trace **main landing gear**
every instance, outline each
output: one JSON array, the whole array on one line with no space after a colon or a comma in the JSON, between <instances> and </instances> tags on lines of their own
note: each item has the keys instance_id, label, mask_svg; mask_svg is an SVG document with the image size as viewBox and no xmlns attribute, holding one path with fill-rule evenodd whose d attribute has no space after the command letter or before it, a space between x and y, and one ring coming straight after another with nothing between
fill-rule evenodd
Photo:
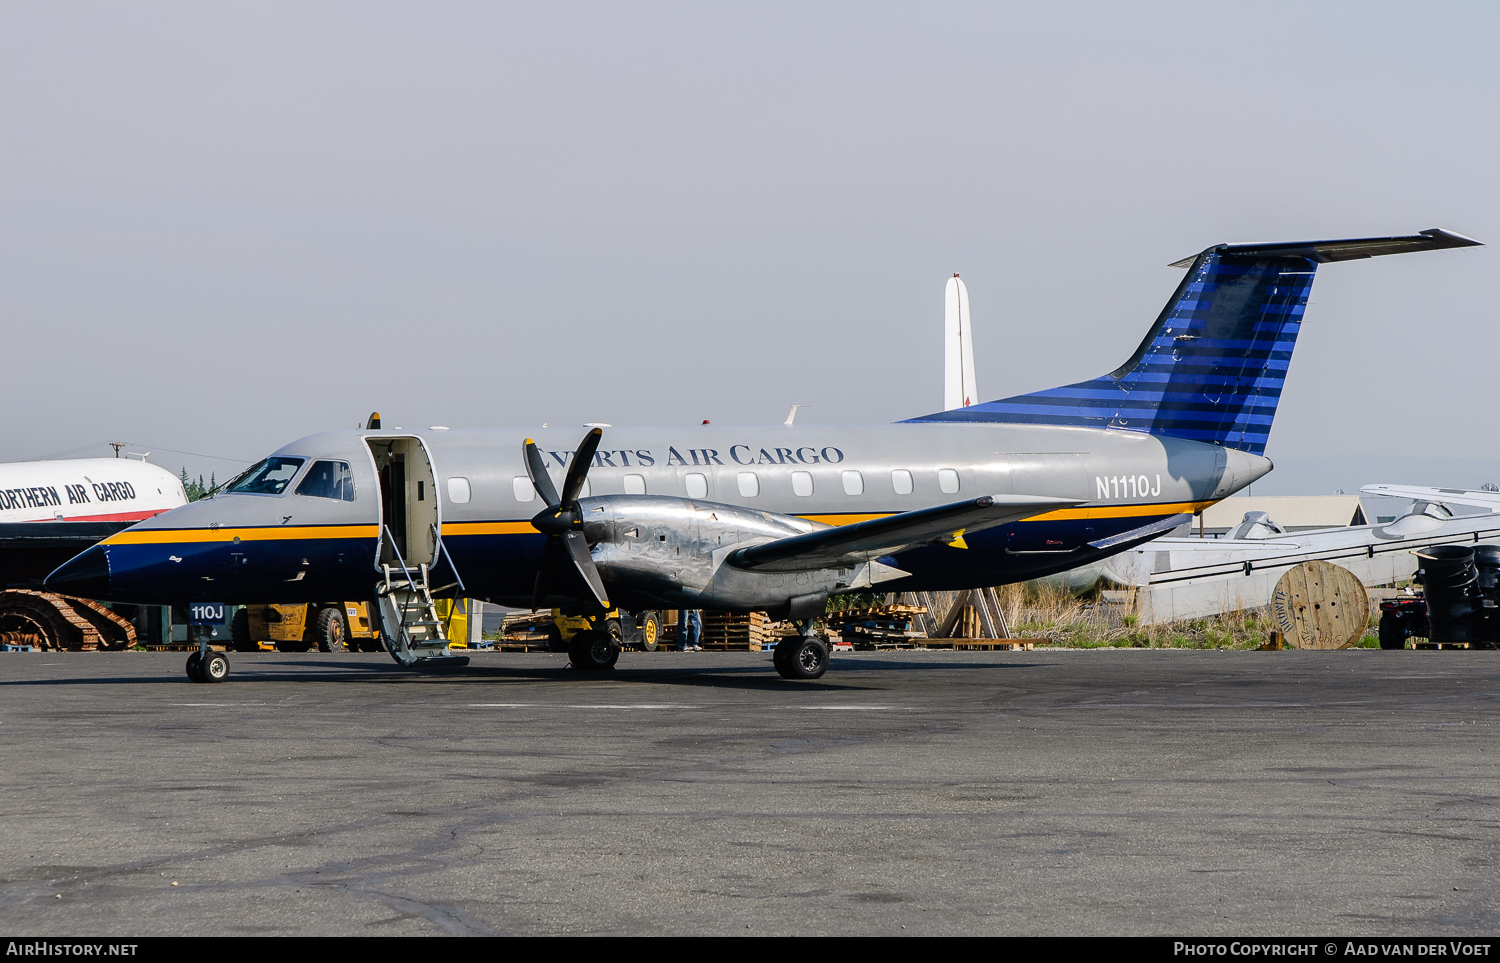
<instances>
[{"instance_id":1,"label":"main landing gear","mask_svg":"<svg viewBox=\"0 0 1500 963\"><path fill-rule=\"evenodd\" d=\"M601 671L613 668L620 656L621 644L609 631L586 630L575 633L568 642L568 651L573 668L582 671Z\"/></svg>"},{"instance_id":2,"label":"main landing gear","mask_svg":"<svg viewBox=\"0 0 1500 963\"><path fill-rule=\"evenodd\" d=\"M798 680L812 680L820 678L826 671L829 663L829 650L825 641L816 634L813 620L809 619L802 625L802 636L782 638L773 651L773 663L779 675L784 678Z\"/></svg>"},{"instance_id":3,"label":"main landing gear","mask_svg":"<svg viewBox=\"0 0 1500 963\"><path fill-rule=\"evenodd\" d=\"M829 663L829 649L826 642L815 632L812 620L803 625L803 635L782 639L773 652L773 663L778 673L784 678L798 680L816 680L825 674ZM615 666L621 653L621 643L608 631L586 630L575 633L568 641L567 649L572 667L577 671L592 672L608 670Z\"/></svg>"}]
</instances>

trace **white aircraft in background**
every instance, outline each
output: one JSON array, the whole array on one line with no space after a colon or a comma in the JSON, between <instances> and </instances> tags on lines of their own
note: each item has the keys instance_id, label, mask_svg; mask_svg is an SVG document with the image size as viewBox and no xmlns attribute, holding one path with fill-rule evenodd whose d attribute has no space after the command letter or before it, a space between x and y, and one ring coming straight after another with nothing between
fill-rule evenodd
<instances>
[{"instance_id":1,"label":"white aircraft in background","mask_svg":"<svg viewBox=\"0 0 1500 963\"><path fill-rule=\"evenodd\" d=\"M39 586L53 568L101 540L143 520L186 504L188 500L180 479L161 467L127 457L0 463L0 588Z\"/></svg>"},{"instance_id":2,"label":"white aircraft in background","mask_svg":"<svg viewBox=\"0 0 1500 963\"><path fill-rule=\"evenodd\" d=\"M1500 512L1500 491L1490 490L1475 490L1378 484L1364 486L1360 489L1362 493L1390 497L1409 498L1420 504L1425 503L1431 505L1458 505L1481 508L1491 512Z\"/></svg>"},{"instance_id":3,"label":"white aircraft in background","mask_svg":"<svg viewBox=\"0 0 1500 963\"><path fill-rule=\"evenodd\" d=\"M181 480L161 467L128 458L97 458L0 464L0 524L44 521L131 522L143 520L188 503Z\"/></svg>"}]
</instances>

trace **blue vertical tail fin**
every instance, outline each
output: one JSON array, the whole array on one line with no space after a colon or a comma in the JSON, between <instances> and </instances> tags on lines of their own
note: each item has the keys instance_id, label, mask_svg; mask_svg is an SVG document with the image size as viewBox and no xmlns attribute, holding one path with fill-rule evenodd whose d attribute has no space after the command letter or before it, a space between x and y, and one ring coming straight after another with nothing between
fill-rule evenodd
<instances>
[{"instance_id":1,"label":"blue vertical tail fin","mask_svg":"<svg viewBox=\"0 0 1500 963\"><path fill-rule=\"evenodd\" d=\"M917 422L998 422L1096 427L1140 431L1218 444L1263 455L1318 263L1388 254L1479 245L1477 241L1437 228L1411 236L1265 244L1222 244L1173 265L1189 269L1183 281L1131 358L1113 372L1088 381L911 419Z\"/></svg>"}]
</instances>

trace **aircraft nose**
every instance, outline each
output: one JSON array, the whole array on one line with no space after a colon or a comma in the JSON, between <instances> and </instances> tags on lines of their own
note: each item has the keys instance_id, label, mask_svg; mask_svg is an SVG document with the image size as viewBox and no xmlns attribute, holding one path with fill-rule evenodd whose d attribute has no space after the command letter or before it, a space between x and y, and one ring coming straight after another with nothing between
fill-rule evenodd
<instances>
[{"instance_id":1,"label":"aircraft nose","mask_svg":"<svg viewBox=\"0 0 1500 963\"><path fill-rule=\"evenodd\" d=\"M48 575L44 584L47 589L85 598L109 599L110 574L107 554L101 546L94 546L65 563Z\"/></svg>"}]
</instances>

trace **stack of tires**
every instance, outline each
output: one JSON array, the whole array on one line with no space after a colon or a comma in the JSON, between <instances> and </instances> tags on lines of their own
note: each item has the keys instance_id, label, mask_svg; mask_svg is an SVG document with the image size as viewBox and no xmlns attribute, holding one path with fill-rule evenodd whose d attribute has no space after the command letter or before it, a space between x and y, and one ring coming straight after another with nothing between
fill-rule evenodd
<instances>
[{"instance_id":1,"label":"stack of tires","mask_svg":"<svg viewBox=\"0 0 1500 963\"><path fill-rule=\"evenodd\" d=\"M1500 637L1500 546L1440 545L1415 553L1419 560L1418 578L1423 586L1427 612L1427 635L1432 642L1446 644L1467 643L1470 648L1493 648ZM1382 642L1384 647L1386 632L1382 630Z\"/></svg>"}]
</instances>

